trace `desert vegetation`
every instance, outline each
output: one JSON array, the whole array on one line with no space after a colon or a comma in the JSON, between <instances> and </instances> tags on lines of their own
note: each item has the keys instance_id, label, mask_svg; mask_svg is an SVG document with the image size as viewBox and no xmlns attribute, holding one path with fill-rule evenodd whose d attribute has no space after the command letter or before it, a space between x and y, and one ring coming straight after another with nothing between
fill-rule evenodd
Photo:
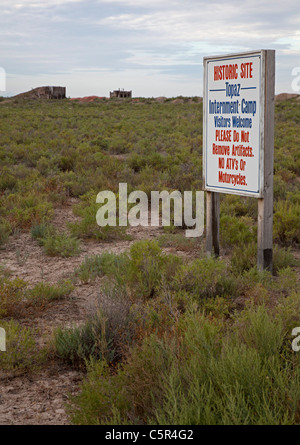
<instances>
[{"instance_id":1,"label":"desert vegetation","mask_svg":"<svg viewBox=\"0 0 300 445\"><path fill-rule=\"evenodd\" d=\"M143 98L121 101L98 99L91 103L72 101L37 101L18 98L0 104L0 326L6 330L7 352L0 352L0 376L5 384L29 377L35 382L50 369L53 374L76 373L76 387L61 404L65 423L118 425L285 424L300 424L300 353L292 350L292 329L300 325L299 253L300 231L300 102L295 99L277 102L275 112L274 208L274 245L273 274L256 271L257 200L221 194L220 258L206 258L203 238L187 239L183 229L172 226L151 231L146 228L100 227L96 224L96 194L103 189L118 193L119 182L127 182L129 191L142 190L150 197L151 190L202 190L202 104L195 98L181 98L158 101Z\"/></svg>"}]
</instances>

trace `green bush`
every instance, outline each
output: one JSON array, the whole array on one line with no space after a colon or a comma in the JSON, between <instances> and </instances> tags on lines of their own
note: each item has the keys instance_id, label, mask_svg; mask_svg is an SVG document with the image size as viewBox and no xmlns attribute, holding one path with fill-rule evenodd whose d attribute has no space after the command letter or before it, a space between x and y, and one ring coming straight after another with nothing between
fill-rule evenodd
<instances>
[{"instance_id":1,"label":"green bush","mask_svg":"<svg viewBox=\"0 0 300 445\"><path fill-rule=\"evenodd\" d=\"M39 305L46 304L53 301L61 300L67 296L73 291L74 287L70 280L59 283L56 285L50 285L49 283L41 282L36 284L28 293L28 302L35 305Z\"/></svg>"},{"instance_id":2,"label":"green bush","mask_svg":"<svg viewBox=\"0 0 300 445\"><path fill-rule=\"evenodd\" d=\"M288 201L279 201L275 203L274 224L274 238L283 244L300 243L300 204L295 204Z\"/></svg>"},{"instance_id":3,"label":"green bush","mask_svg":"<svg viewBox=\"0 0 300 445\"><path fill-rule=\"evenodd\" d=\"M231 269L234 274L237 275L241 274L251 269L256 266L257 262L257 246L256 242L252 242L244 245L238 245L234 247L231 258Z\"/></svg>"},{"instance_id":4,"label":"green bush","mask_svg":"<svg viewBox=\"0 0 300 445\"><path fill-rule=\"evenodd\" d=\"M299 290L299 281L297 278L297 272L288 267L280 269L277 273L277 275L275 283L273 283L273 289L278 291L282 294L286 296L290 295L293 291L295 291Z\"/></svg>"},{"instance_id":5,"label":"green bush","mask_svg":"<svg viewBox=\"0 0 300 445\"><path fill-rule=\"evenodd\" d=\"M11 233L11 228L9 222L4 219L0 219L0 246L6 243Z\"/></svg>"},{"instance_id":6,"label":"green bush","mask_svg":"<svg viewBox=\"0 0 300 445\"><path fill-rule=\"evenodd\" d=\"M117 255L109 252L105 252L100 255L95 255L90 257L86 257L79 267L75 271L75 275L81 282L86 283L94 280L99 276L108 275L113 277L118 280L122 276L126 276L129 264L129 258L127 254L123 254Z\"/></svg>"},{"instance_id":7,"label":"green bush","mask_svg":"<svg viewBox=\"0 0 300 445\"><path fill-rule=\"evenodd\" d=\"M277 245L274 245L273 252L273 273L277 274L279 270L284 268L296 266L297 262L292 253L290 249L291 248L282 248Z\"/></svg>"},{"instance_id":8,"label":"green bush","mask_svg":"<svg viewBox=\"0 0 300 445\"><path fill-rule=\"evenodd\" d=\"M185 235L177 234L163 234L158 237L157 240L160 247L172 247L177 250L180 251L188 251L198 249L200 250L200 246L198 240L185 237Z\"/></svg>"},{"instance_id":9,"label":"green bush","mask_svg":"<svg viewBox=\"0 0 300 445\"><path fill-rule=\"evenodd\" d=\"M25 229L30 228L33 224L38 224L51 218L53 214L53 209L52 204L47 201L47 196L31 192L22 197L20 194L12 194L8 195L4 203L8 219L12 227Z\"/></svg>"},{"instance_id":10,"label":"green bush","mask_svg":"<svg viewBox=\"0 0 300 445\"><path fill-rule=\"evenodd\" d=\"M56 285L52 285L42 282L38 283L31 288L29 288L28 283L23 280L18 278L12 279L5 277L0 281L0 317L10 317L21 318L33 312L31 311L42 307L53 301L62 299L70 294L74 288L70 280L61 282Z\"/></svg>"},{"instance_id":11,"label":"green bush","mask_svg":"<svg viewBox=\"0 0 300 445\"><path fill-rule=\"evenodd\" d=\"M82 197L82 202L78 205L74 207L74 214L81 217L81 220L77 222L69 223L69 228L73 236L79 237L85 239L107 240L116 239L124 239L128 238L125 232L125 228L117 226L116 227L107 225L104 227L100 227L97 223L96 218L97 212L99 209L99 204L96 203L96 195L91 192Z\"/></svg>"},{"instance_id":12,"label":"green bush","mask_svg":"<svg viewBox=\"0 0 300 445\"><path fill-rule=\"evenodd\" d=\"M88 367L88 375L81 388L81 392L70 401L69 410L73 423L80 424L114 424L199 425L290 424L299 423L300 376L298 359L289 348L288 356L280 354L286 338L282 323L262 307L247 309L235 317L232 326L203 316L198 313L188 313L180 320L175 335L160 337L154 335L145 338L142 344L134 348L125 365L112 375L103 362L91 362Z\"/></svg>"},{"instance_id":13,"label":"green bush","mask_svg":"<svg viewBox=\"0 0 300 445\"><path fill-rule=\"evenodd\" d=\"M162 276L165 263L163 253L156 241L138 241L131 246L130 253L131 260L129 269L128 282L138 297L148 298L153 297L160 283Z\"/></svg>"},{"instance_id":14,"label":"green bush","mask_svg":"<svg viewBox=\"0 0 300 445\"><path fill-rule=\"evenodd\" d=\"M83 366L89 358L96 359L105 360L109 363L115 362L120 360L128 347L134 340L136 325L134 321L136 317L136 309L131 307L131 303L125 289L118 286L110 286L103 291L101 308L99 307L94 314L90 316L82 326L64 329L60 328L55 332L55 345L57 356L74 366Z\"/></svg>"},{"instance_id":15,"label":"green bush","mask_svg":"<svg viewBox=\"0 0 300 445\"><path fill-rule=\"evenodd\" d=\"M47 223L43 222L42 223L35 225L31 228L31 235L32 239L37 240L38 244L42 247L45 238L50 235L55 233L55 228Z\"/></svg>"},{"instance_id":16,"label":"green bush","mask_svg":"<svg viewBox=\"0 0 300 445\"><path fill-rule=\"evenodd\" d=\"M211 258L206 258L202 259L197 259L186 265L181 266L176 273L174 280L174 288L178 290L183 290L187 292L198 301L207 298L226 296L235 296L237 289L236 279L232 276L230 274L225 262Z\"/></svg>"},{"instance_id":17,"label":"green bush","mask_svg":"<svg viewBox=\"0 0 300 445\"><path fill-rule=\"evenodd\" d=\"M18 317L23 315L25 303L27 284L24 280L18 278L14 279L4 278L0 280L0 317Z\"/></svg>"},{"instance_id":18,"label":"green bush","mask_svg":"<svg viewBox=\"0 0 300 445\"><path fill-rule=\"evenodd\" d=\"M58 328L55 333L55 347L57 356L69 363L76 366L81 366L84 362L84 361L90 357L101 358L111 358L107 354L107 344L105 334L105 321L103 316L100 313L86 321L84 325L80 327L64 328Z\"/></svg>"},{"instance_id":19,"label":"green bush","mask_svg":"<svg viewBox=\"0 0 300 445\"><path fill-rule=\"evenodd\" d=\"M240 217L226 215L222 215L220 219L220 239L221 245L228 248L228 247L247 244L255 239L256 234L254 230L252 218L244 216L239 218Z\"/></svg>"},{"instance_id":20,"label":"green bush","mask_svg":"<svg viewBox=\"0 0 300 445\"><path fill-rule=\"evenodd\" d=\"M15 374L19 374L36 370L45 359L45 351L39 350L35 340L34 332L29 328L23 327L13 320L9 321L2 321L0 323L1 327L6 331L6 351L0 353L0 369L7 372Z\"/></svg>"},{"instance_id":21,"label":"green bush","mask_svg":"<svg viewBox=\"0 0 300 445\"><path fill-rule=\"evenodd\" d=\"M46 255L53 256L69 257L74 256L79 254L80 250L80 243L78 239L66 233L61 233L57 232L52 234L48 233L45 238L43 238L42 242Z\"/></svg>"}]
</instances>

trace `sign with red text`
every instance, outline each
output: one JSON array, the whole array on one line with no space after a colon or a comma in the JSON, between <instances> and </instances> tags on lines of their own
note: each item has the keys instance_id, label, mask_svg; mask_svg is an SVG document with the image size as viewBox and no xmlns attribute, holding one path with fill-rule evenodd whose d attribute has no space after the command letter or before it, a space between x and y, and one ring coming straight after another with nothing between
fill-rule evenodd
<instances>
[{"instance_id":1,"label":"sign with red text","mask_svg":"<svg viewBox=\"0 0 300 445\"><path fill-rule=\"evenodd\" d=\"M204 139L203 168L204 190L250 196L261 197L263 188L263 173L264 89L263 80L264 76L261 52L254 52L225 56L204 58L204 90L203 94L204 114Z\"/></svg>"}]
</instances>

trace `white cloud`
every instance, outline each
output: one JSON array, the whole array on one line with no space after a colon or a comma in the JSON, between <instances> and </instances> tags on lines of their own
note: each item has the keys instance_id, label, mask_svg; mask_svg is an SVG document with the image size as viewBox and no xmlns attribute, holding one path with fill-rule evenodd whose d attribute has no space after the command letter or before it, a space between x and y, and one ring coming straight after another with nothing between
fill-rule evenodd
<instances>
[{"instance_id":1,"label":"white cloud","mask_svg":"<svg viewBox=\"0 0 300 445\"><path fill-rule=\"evenodd\" d=\"M33 0L2 0L1 3L1 8L13 9L18 10L24 8L47 8L55 6L59 6L67 4L81 2L85 0L52 0L48 2L49 1Z\"/></svg>"},{"instance_id":2,"label":"white cloud","mask_svg":"<svg viewBox=\"0 0 300 445\"><path fill-rule=\"evenodd\" d=\"M75 0L1 0L0 33L0 64L9 73L18 74L18 92L25 89L30 75L34 86L44 82L54 84L58 76L64 73L64 83L70 86L73 95L77 95L85 88L98 95L99 81L106 85L100 95L105 95L105 91L120 86L139 91L144 87L144 94L165 95L159 85L163 86L171 94L186 94L194 88L198 90L201 83L202 56L274 47L277 51L277 89L282 90L289 82L286 73L290 73L293 66L298 66L300 58L300 23L299 0L251 0L226 2L219 0L187 0L183 2L178 0ZM128 79L128 86L122 84L122 79ZM84 81L80 84L80 75Z\"/></svg>"},{"instance_id":3,"label":"white cloud","mask_svg":"<svg viewBox=\"0 0 300 445\"><path fill-rule=\"evenodd\" d=\"M242 40L248 42L250 37L253 42L268 38L270 41L282 37L282 30L276 25L266 33L266 25L260 17L256 22L247 20L246 14L242 14L239 21L233 21L232 18L235 14L235 7L228 5L224 10L224 5L220 3L212 8L208 3L201 9L196 8L192 10L186 9L169 11L166 15L164 11L150 12L146 14L123 14L106 17L97 22L98 24L110 27L116 29L122 29L136 31L143 31L151 34L154 40L165 38L186 41L212 41L217 42L225 39L230 42L233 40L238 41Z\"/></svg>"}]
</instances>

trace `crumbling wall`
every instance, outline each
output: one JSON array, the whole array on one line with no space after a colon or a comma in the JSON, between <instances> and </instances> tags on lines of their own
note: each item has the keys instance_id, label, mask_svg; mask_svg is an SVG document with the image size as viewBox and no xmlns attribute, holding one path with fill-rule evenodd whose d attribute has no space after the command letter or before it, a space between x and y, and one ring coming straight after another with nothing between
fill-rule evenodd
<instances>
[{"instance_id":1,"label":"crumbling wall","mask_svg":"<svg viewBox=\"0 0 300 445\"><path fill-rule=\"evenodd\" d=\"M124 89L122 90L118 89L120 90L115 90L111 92L110 93L110 98L122 98L120 99L128 98L132 98L132 91L124 91Z\"/></svg>"}]
</instances>

